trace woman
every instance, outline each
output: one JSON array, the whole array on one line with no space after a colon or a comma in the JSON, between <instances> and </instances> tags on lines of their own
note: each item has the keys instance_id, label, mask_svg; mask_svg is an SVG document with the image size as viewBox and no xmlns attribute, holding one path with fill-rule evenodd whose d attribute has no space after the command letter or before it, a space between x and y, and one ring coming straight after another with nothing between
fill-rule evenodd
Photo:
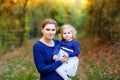
<instances>
[{"instance_id":1,"label":"woman","mask_svg":"<svg viewBox=\"0 0 120 80\"><path fill-rule=\"evenodd\" d=\"M68 58L67 54L66 56L65 54L64 57L62 59L55 62L52 57L53 57L53 52L57 44L59 44L59 41L55 39L54 38L54 37L56 33L56 28L57 24L55 20L51 19L45 19L42 24L41 27L41 31L43 34L43 36L34 44L33 49L33 53L35 65L37 69L40 74L40 80L64 80L56 73L55 69L62 65L62 63L66 62Z\"/></svg>"}]
</instances>

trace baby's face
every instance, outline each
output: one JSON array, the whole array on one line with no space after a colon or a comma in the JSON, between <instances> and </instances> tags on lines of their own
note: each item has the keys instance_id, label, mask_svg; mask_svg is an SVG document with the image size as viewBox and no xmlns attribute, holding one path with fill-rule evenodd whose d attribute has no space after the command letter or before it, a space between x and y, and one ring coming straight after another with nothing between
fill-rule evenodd
<instances>
[{"instance_id":1,"label":"baby's face","mask_svg":"<svg viewBox=\"0 0 120 80\"><path fill-rule=\"evenodd\" d=\"M68 41L72 40L72 35L73 37L72 32L70 29L66 28L67 29L63 29L63 34L62 35L64 40Z\"/></svg>"}]
</instances>

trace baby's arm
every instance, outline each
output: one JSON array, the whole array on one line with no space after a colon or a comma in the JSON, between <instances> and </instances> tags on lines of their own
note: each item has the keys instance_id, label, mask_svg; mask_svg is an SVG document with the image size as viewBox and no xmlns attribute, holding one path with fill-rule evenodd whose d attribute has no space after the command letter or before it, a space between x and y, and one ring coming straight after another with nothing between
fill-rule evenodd
<instances>
[{"instance_id":1,"label":"baby's arm","mask_svg":"<svg viewBox=\"0 0 120 80\"><path fill-rule=\"evenodd\" d=\"M80 53L80 44L78 42L74 42L73 50L74 51L69 53L69 57L71 57L78 56Z\"/></svg>"},{"instance_id":2,"label":"baby's arm","mask_svg":"<svg viewBox=\"0 0 120 80\"><path fill-rule=\"evenodd\" d=\"M53 52L53 60L57 60L58 58L58 56L57 55L61 46L59 43L55 48L55 50Z\"/></svg>"}]
</instances>

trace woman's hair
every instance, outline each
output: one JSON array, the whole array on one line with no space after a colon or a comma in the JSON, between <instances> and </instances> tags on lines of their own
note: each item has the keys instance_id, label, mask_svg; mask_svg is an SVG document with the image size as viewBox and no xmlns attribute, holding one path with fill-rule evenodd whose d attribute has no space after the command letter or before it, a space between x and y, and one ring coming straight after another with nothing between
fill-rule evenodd
<instances>
[{"instance_id":1,"label":"woman's hair","mask_svg":"<svg viewBox=\"0 0 120 80\"><path fill-rule=\"evenodd\" d=\"M51 19L46 19L42 22L41 27L42 30L47 24L55 24L53 25L57 26L57 22L55 20Z\"/></svg>"},{"instance_id":2,"label":"woman's hair","mask_svg":"<svg viewBox=\"0 0 120 80\"><path fill-rule=\"evenodd\" d=\"M65 24L61 27L60 32L60 37L62 41L63 39L63 29L69 29L72 33L72 39L75 39L76 38L76 34L77 32L75 28L71 25L67 24Z\"/></svg>"}]
</instances>

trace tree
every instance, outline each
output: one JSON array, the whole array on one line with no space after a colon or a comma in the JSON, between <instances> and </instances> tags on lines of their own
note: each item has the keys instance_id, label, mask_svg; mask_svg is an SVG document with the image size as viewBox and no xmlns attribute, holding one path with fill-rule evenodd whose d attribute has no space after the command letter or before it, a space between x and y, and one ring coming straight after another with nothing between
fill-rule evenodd
<instances>
[{"instance_id":1,"label":"tree","mask_svg":"<svg viewBox=\"0 0 120 80\"><path fill-rule=\"evenodd\" d=\"M118 23L119 19L120 7L118 3L120 2L119 0L96 0L98 1L94 0L93 0L93 4L91 5L89 17L87 23L86 27L85 25L87 31L92 35L94 36L92 37L98 36L101 40L102 41L104 42L109 41L112 43L113 43L120 40L120 38L119 40L120 35L118 31L119 29L120 31L120 27L118 27L119 24Z\"/></svg>"}]
</instances>

